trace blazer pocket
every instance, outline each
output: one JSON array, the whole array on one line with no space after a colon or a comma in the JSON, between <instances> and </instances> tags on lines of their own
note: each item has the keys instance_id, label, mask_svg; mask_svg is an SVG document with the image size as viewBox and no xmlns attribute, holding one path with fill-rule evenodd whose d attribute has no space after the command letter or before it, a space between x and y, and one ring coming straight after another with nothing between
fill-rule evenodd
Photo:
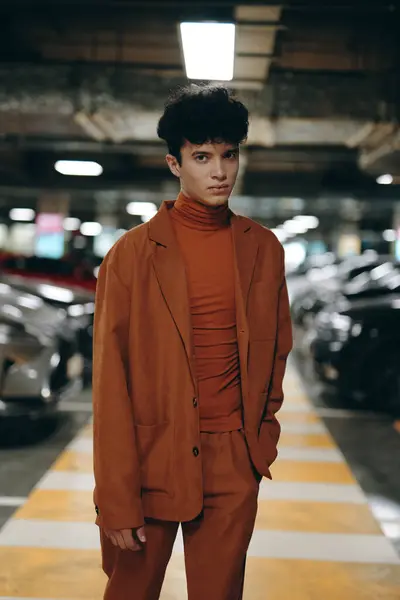
<instances>
[{"instance_id":1,"label":"blazer pocket","mask_svg":"<svg viewBox=\"0 0 400 600\"><path fill-rule=\"evenodd\" d=\"M155 425L135 425L138 451L141 474L141 482L142 492L150 494L172 495L171 474L173 445L172 426L170 423L166 422Z\"/></svg>"},{"instance_id":2,"label":"blazer pocket","mask_svg":"<svg viewBox=\"0 0 400 600\"><path fill-rule=\"evenodd\" d=\"M259 443L259 447L262 455L269 468L277 457L278 453L277 446L272 438L268 424L268 422L263 422L260 430L258 439Z\"/></svg>"}]
</instances>

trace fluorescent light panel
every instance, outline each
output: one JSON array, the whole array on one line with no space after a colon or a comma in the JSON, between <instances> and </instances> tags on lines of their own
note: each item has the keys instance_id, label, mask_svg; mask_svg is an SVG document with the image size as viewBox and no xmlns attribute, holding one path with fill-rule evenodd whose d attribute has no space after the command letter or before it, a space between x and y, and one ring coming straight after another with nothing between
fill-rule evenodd
<instances>
[{"instance_id":1,"label":"fluorescent light panel","mask_svg":"<svg viewBox=\"0 0 400 600\"><path fill-rule=\"evenodd\" d=\"M376 180L378 184L387 185L389 185L393 183L393 176L390 174L384 174L380 176Z\"/></svg>"},{"instance_id":2,"label":"fluorescent light panel","mask_svg":"<svg viewBox=\"0 0 400 600\"><path fill-rule=\"evenodd\" d=\"M391 229L388 229L383 232L383 238L388 242L395 242L397 238L397 233L395 230Z\"/></svg>"},{"instance_id":3,"label":"fluorescent light panel","mask_svg":"<svg viewBox=\"0 0 400 600\"><path fill-rule=\"evenodd\" d=\"M305 227L307 227L307 229L314 229L318 227L319 225L319 220L318 218L314 216L303 215L299 215L294 217L294 220L300 223Z\"/></svg>"},{"instance_id":4,"label":"fluorescent light panel","mask_svg":"<svg viewBox=\"0 0 400 600\"><path fill-rule=\"evenodd\" d=\"M139 216L150 217L154 216L157 212L157 207L154 203L148 202L130 202L126 208L128 214L135 216Z\"/></svg>"},{"instance_id":5,"label":"fluorescent light panel","mask_svg":"<svg viewBox=\"0 0 400 600\"><path fill-rule=\"evenodd\" d=\"M234 73L235 41L235 25L231 23L199 22L184 22L180 24L181 37L187 77L190 79L201 80L232 81Z\"/></svg>"},{"instance_id":6,"label":"fluorescent light panel","mask_svg":"<svg viewBox=\"0 0 400 600\"><path fill-rule=\"evenodd\" d=\"M303 234L307 232L308 228L307 226L306 226L302 223L298 221L292 220L287 220L283 225L283 229L286 233L299 234Z\"/></svg>"},{"instance_id":7,"label":"fluorescent light panel","mask_svg":"<svg viewBox=\"0 0 400 600\"><path fill-rule=\"evenodd\" d=\"M98 163L94 161L61 160L58 160L54 166L55 170L61 174L71 176L100 176L103 172L103 167Z\"/></svg>"},{"instance_id":8,"label":"fluorescent light panel","mask_svg":"<svg viewBox=\"0 0 400 600\"><path fill-rule=\"evenodd\" d=\"M11 220L16 221L29 222L34 220L35 218L35 212L33 209L15 208L10 210L9 216Z\"/></svg>"},{"instance_id":9,"label":"fluorescent light panel","mask_svg":"<svg viewBox=\"0 0 400 600\"><path fill-rule=\"evenodd\" d=\"M97 222L85 222L81 224L80 230L81 234L85 236L96 236L102 233L102 229L103 229L101 224Z\"/></svg>"},{"instance_id":10,"label":"fluorescent light panel","mask_svg":"<svg viewBox=\"0 0 400 600\"><path fill-rule=\"evenodd\" d=\"M66 218L65 218L63 223L65 231L75 231L79 230L81 223L80 219L72 217L68 217Z\"/></svg>"}]
</instances>

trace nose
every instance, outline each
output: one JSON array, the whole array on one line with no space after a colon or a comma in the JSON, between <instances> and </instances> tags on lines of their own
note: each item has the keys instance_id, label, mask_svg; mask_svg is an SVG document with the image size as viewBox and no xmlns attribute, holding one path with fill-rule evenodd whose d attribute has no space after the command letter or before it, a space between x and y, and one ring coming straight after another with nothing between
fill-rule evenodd
<instances>
[{"instance_id":1,"label":"nose","mask_svg":"<svg viewBox=\"0 0 400 600\"><path fill-rule=\"evenodd\" d=\"M212 178L218 181L222 181L226 180L227 176L222 159L217 159L214 165L214 166L212 174Z\"/></svg>"}]
</instances>

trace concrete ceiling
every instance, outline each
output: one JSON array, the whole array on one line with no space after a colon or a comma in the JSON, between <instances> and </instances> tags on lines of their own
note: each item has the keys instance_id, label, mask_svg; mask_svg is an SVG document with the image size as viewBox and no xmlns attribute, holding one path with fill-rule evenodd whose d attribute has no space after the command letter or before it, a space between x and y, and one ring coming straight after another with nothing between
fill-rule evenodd
<instances>
[{"instance_id":1,"label":"concrete ceiling","mask_svg":"<svg viewBox=\"0 0 400 600\"><path fill-rule=\"evenodd\" d=\"M230 84L251 110L252 117L243 170L238 192L244 195L282 195L295 193L317 197L323 191L374 196L377 192L376 175L390 171L400 183L400 136L399 131L400 83L400 12L394 2L346 2L288 1L279 5L272 2L208 2L107 0L54 3L18 0L0 5L0 189L9 195L12 191L66 188L70 190L164 188L170 180L164 165L164 148L156 136L156 125L170 88L186 82L177 26L181 19L204 19L233 20L237 25L235 76ZM51 169L55 159L65 157L100 159L105 168L104 177L96 181L61 178ZM387 195L396 194L393 185Z\"/></svg>"}]
</instances>

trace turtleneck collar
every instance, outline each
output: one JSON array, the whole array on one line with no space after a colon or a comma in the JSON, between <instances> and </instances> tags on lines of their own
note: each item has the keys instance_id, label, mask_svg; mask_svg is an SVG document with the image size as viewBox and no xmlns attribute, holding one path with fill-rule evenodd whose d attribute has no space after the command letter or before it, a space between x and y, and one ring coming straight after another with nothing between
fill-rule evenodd
<instances>
[{"instance_id":1,"label":"turtleneck collar","mask_svg":"<svg viewBox=\"0 0 400 600\"><path fill-rule=\"evenodd\" d=\"M171 216L176 220L184 225L193 229L211 231L220 229L229 226L231 213L228 204L214 207L201 204L188 197L181 192L171 208Z\"/></svg>"}]
</instances>

